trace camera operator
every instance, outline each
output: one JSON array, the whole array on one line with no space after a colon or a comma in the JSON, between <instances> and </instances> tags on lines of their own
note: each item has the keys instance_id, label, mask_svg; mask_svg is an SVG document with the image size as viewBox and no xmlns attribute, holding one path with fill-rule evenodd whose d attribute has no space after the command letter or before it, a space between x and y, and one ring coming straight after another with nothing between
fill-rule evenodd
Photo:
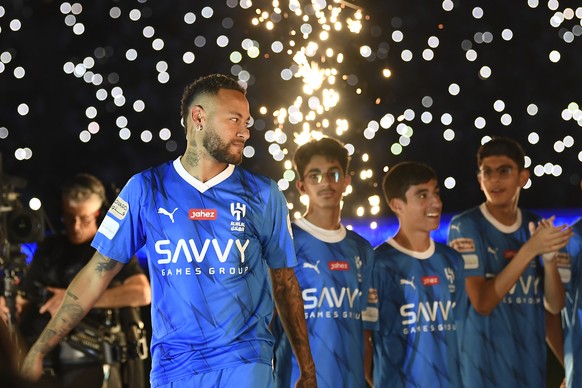
<instances>
[{"instance_id":1,"label":"camera operator","mask_svg":"<svg viewBox=\"0 0 582 388\"><path fill-rule=\"evenodd\" d=\"M151 302L151 291L149 281L134 257L117 276L86 317L44 361L45 378L55 377L63 387L119 387L126 386L137 387L144 386L143 364L145 335L138 308ZM62 219L67 233L50 236L40 243L21 285L21 292L16 301L21 305L20 330L28 345L32 345L62 302L66 289L75 276L91 258L95 250L90 244L97 231L101 215L106 214L107 206L105 187L97 178L89 174L77 174L62 186ZM126 330L131 332L126 336Z\"/></svg>"}]
</instances>

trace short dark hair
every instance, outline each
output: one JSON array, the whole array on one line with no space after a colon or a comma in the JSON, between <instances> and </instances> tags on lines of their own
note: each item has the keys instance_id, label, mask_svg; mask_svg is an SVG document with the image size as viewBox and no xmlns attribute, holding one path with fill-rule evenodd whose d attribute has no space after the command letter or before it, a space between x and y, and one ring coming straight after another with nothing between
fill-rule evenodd
<instances>
[{"instance_id":1,"label":"short dark hair","mask_svg":"<svg viewBox=\"0 0 582 388\"><path fill-rule=\"evenodd\" d=\"M199 78L185 87L183 93L181 101L181 115L183 126L186 127L187 119L189 114L190 106L197 97L205 94L214 96L217 95L220 89L227 89L239 91L244 95L246 95L246 90L237 80L230 76L221 74L211 74Z\"/></svg>"},{"instance_id":2,"label":"short dark hair","mask_svg":"<svg viewBox=\"0 0 582 388\"><path fill-rule=\"evenodd\" d=\"M312 158L317 155L325 157L329 160L337 160L340 164L343 170L344 174L347 174L350 158L347 150L342 142L334 138L328 137L324 137L320 139L313 139L299 147L296 151L293 158L293 163L300 180L304 180L304 170Z\"/></svg>"},{"instance_id":3,"label":"short dark hair","mask_svg":"<svg viewBox=\"0 0 582 388\"><path fill-rule=\"evenodd\" d=\"M394 166L385 174L382 186L385 198L387 203L393 199L401 199L406 202L406 193L411 186L425 183L433 179L437 180L437 174L433 168L423 163L412 161L398 163Z\"/></svg>"},{"instance_id":4,"label":"short dark hair","mask_svg":"<svg viewBox=\"0 0 582 388\"><path fill-rule=\"evenodd\" d=\"M513 160L521 171L525 168L525 153L523 148L516 140L506 137L494 137L488 142L481 145L478 150L477 155L477 163L478 167L481 167L484 158L492 156L505 156Z\"/></svg>"},{"instance_id":5,"label":"short dark hair","mask_svg":"<svg viewBox=\"0 0 582 388\"><path fill-rule=\"evenodd\" d=\"M65 200L80 202L87 200L92 194L96 194L99 198L101 200L102 206L107 204L106 190L102 182L96 176L86 173L79 173L66 180L61 187L62 199Z\"/></svg>"}]
</instances>

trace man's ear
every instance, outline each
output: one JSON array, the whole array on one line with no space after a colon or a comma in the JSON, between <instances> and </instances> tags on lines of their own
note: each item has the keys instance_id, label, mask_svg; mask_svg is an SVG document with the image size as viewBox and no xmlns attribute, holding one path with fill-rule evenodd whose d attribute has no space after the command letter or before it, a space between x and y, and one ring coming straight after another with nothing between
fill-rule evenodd
<instances>
[{"instance_id":1,"label":"man's ear","mask_svg":"<svg viewBox=\"0 0 582 388\"><path fill-rule=\"evenodd\" d=\"M305 185L303 180L297 180L296 183L296 187L301 195L302 195L306 194L305 189Z\"/></svg>"},{"instance_id":2,"label":"man's ear","mask_svg":"<svg viewBox=\"0 0 582 388\"><path fill-rule=\"evenodd\" d=\"M404 202L402 199L396 198L392 198L388 203L388 204L390 208L394 213L398 215L401 213L404 206Z\"/></svg>"},{"instance_id":3,"label":"man's ear","mask_svg":"<svg viewBox=\"0 0 582 388\"><path fill-rule=\"evenodd\" d=\"M190 118L195 129L196 128L201 128L205 120L205 116L206 114L203 107L200 105L193 105L190 110Z\"/></svg>"}]
</instances>

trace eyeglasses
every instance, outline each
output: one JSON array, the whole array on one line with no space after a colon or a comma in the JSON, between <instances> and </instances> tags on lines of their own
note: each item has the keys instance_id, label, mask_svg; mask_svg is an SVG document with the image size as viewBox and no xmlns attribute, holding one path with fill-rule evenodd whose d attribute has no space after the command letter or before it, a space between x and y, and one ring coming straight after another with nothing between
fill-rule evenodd
<instances>
[{"instance_id":1,"label":"eyeglasses","mask_svg":"<svg viewBox=\"0 0 582 388\"><path fill-rule=\"evenodd\" d=\"M97 214L82 216L76 216L69 214L65 214L62 218L63 223L67 225L74 225L78 222L83 226L87 226L94 222L97 217Z\"/></svg>"},{"instance_id":2,"label":"eyeglasses","mask_svg":"<svg viewBox=\"0 0 582 388\"><path fill-rule=\"evenodd\" d=\"M478 171L478 175L479 174L486 180L490 180L494 178L496 176L500 179L505 179L511 176L514 168L510 166L501 166L495 170L487 168L482 169Z\"/></svg>"},{"instance_id":3,"label":"eyeglasses","mask_svg":"<svg viewBox=\"0 0 582 388\"><path fill-rule=\"evenodd\" d=\"M334 169L327 172L310 172L305 176L305 180L312 184L318 184L322 182L325 177L329 182L338 183L342 176L342 172L338 169Z\"/></svg>"}]
</instances>

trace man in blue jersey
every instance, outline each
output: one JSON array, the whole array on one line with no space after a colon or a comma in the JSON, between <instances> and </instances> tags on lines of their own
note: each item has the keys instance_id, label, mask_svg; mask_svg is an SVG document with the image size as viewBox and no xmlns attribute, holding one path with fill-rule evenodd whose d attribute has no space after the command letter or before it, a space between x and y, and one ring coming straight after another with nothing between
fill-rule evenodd
<instances>
[{"instance_id":1,"label":"man in blue jersey","mask_svg":"<svg viewBox=\"0 0 582 388\"><path fill-rule=\"evenodd\" d=\"M313 354L317 356L317 383L319 387L366 387L363 365L364 350L362 312L366 307L373 252L370 244L355 232L348 230L341 224L340 217L342 196L350 182L348 173L349 155L345 147L336 139L325 137L319 140L312 140L298 148L293 159L298 178L296 185L300 193L309 197L306 213L292 224L295 249L298 261L295 272L302 291L309 341ZM272 324L276 338L275 355L275 378L277 387L293 387L300 375L299 365L292 352L278 316Z\"/></svg>"},{"instance_id":2,"label":"man in blue jersey","mask_svg":"<svg viewBox=\"0 0 582 388\"><path fill-rule=\"evenodd\" d=\"M273 311L273 297L300 365L301 373L297 386L315 386L315 370L308 342L300 290L292 268L296 262L285 199L273 181L240 168L244 145L250 135L248 127L251 118L245 89L235 80L224 75L214 74L199 79L185 88L181 108L187 143L185 153L179 158L135 175L129 180L109 210L92 244L99 251L71 284L61 307L26 357L23 369L29 376L38 377L43 356L80 320L110 280L136 251L145 246L152 287L152 368L150 379L152 387L202 387L219 386L260 387L272 384L273 337L268 327Z\"/></svg>"},{"instance_id":3,"label":"man in blue jersey","mask_svg":"<svg viewBox=\"0 0 582 388\"><path fill-rule=\"evenodd\" d=\"M367 365L367 381L375 387L461 387L457 334L457 323L465 303L463 264L461 256L448 246L435 242L429 234L438 228L442 210L436 173L430 166L416 162L403 162L392 167L384 177L383 189L388 205L398 218L399 228L395 236L375 248L373 274L373 283L368 302L368 313L366 317L366 336L372 336L373 350L373 377Z\"/></svg>"},{"instance_id":4,"label":"man in blue jersey","mask_svg":"<svg viewBox=\"0 0 582 388\"><path fill-rule=\"evenodd\" d=\"M448 238L449 244L463 255L466 278L466 289L470 302L464 321L460 340L462 377L464 386L479 387L502 386L544 387L546 382L545 307L550 313L557 314L565 304L564 288L559 277L555 260L543 262L538 255L558 250L566 245L571 235L571 230L563 227L553 227L548 221L540 222L536 215L518 208L518 201L521 188L528 182L529 174L524 165L525 155L521 145L512 139L500 137L491 140L480 147L477 154L479 184L486 197L485 203L454 217L450 223Z\"/></svg>"}]
</instances>

